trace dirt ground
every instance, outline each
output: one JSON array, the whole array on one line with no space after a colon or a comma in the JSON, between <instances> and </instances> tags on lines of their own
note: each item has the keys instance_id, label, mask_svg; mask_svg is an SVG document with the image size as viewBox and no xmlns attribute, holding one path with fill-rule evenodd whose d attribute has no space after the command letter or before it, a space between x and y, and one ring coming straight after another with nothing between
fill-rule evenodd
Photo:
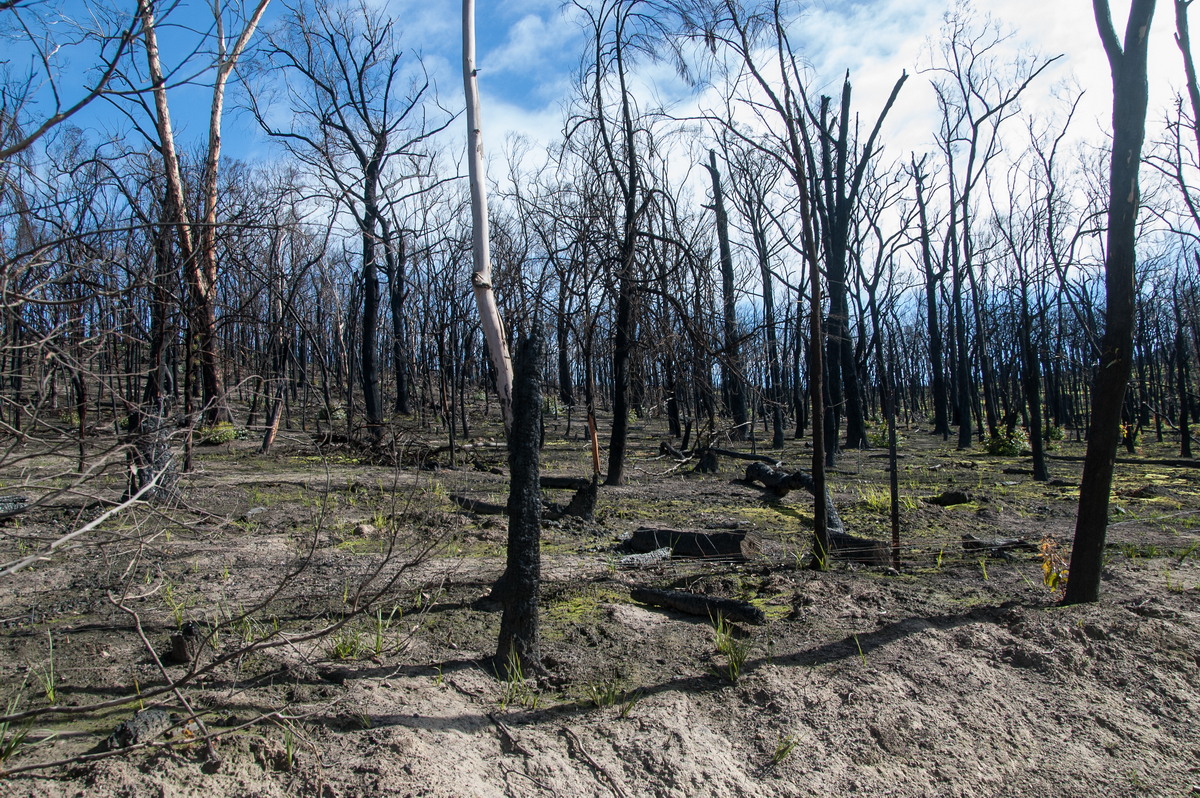
<instances>
[{"instance_id":1,"label":"dirt ground","mask_svg":"<svg viewBox=\"0 0 1200 798\"><path fill-rule=\"evenodd\" d=\"M251 440L201 449L178 503L118 513L45 562L0 579L0 693L9 714L36 711L0 728L0 796L844 796L1200 796L1200 467L1172 462L1178 444L1148 442L1118 469L1101 604L1061 609L1045 578L1051 548L1069 554L1083 445L1057 441L1049 485L1032 481L1028 459L960 451L920 430L906 430L900 463L903 559L900 570L838 562L825 574L805 569L813 503L805 493L773 501L739 479L747 463L723 457L719 473L699 475L657 455L661 428L636 425L627 487L601 489L594 523L568 519L544 524L541 611L545 675L526 679L491 664L501 612L488 593L504 566L505 519L461 510L454 497L504 503L503 450L480 446L435 469L377 466L343 450L319 452L298 432L262 458ZM675 560L639 570L621 567L622 537L640 527L754 530L765 539L761 555L746 561ZM853 534L889 539L886 460L877 451L845 452L830 479L836 504ZM0 525L0 562L12 561L100 514L71 494ZM767 624L715 630L713 620L642 605L629 597L633 586L667 587L753 602L767 613ZM548 426L543 473L583 476L592 470L585 441L553 419ZM133 713L158 707L184 725L114 756L106 740ZM64 463L34 452L0 473L0 493L27 493L51 484ZM962 535L1023 539L1047 553L1020 549L999 557L963 546ZM791 440L778 457L791 467L807 467L808 448ZM946 508L922 501L951 488L968 492L970 501ZM120 462L89 490L120 496ZM171 659L172 645L186 647L191 663Z\"/></svg>"}]
</instances>

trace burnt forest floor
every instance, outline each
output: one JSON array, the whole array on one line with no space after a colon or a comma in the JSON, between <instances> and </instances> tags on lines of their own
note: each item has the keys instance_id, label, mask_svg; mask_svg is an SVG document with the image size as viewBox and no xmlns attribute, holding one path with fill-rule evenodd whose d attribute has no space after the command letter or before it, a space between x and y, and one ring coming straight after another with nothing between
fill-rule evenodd
<instances>
[{"instance_id":1,"label":"burnt forest floor","mask_svg":"<svg viewBox=\"0 0 1200 798\"><path fill-rule=\"evenodd\" d=\"M600 489L594 522L568 518L543 524L541 615L545 675L514 674L492 664L501 612L489 592L504 568L506 519L461 509L464 499L503 505L507 492L503 449L480 444L427 468L437 432L412 429L402 435L397 468L345 447L319 449L301 432L285 433L267 457L249 440L197 448L194 470L181 477L179 501L124 509L34 566L0 578L0 697L10 714L57 707L0 727L1 796L844 796L1200 796L1200 464L1178 462L1178 442L1147 442L1118 462L1101 603L1063 608L1046 578L1069 556L1084 444L1055 441L1050 484L1032 481L1029 459L959 450L919 429L904 430L899 465L902 559L899 570L835 561L825 574L807 570L813 500L804 492L773 500L740 479L747 463L723 457L716 474L699 474L657 454L664 433L657 422L633 425L626 487ZM124 462L116 457L85 484L0 524L0 562L36 551L101 514L92 498L121 496ZM751 531L764 542L749 560L673 560L645 568L622 568L622 539L638 527ZM828 480L849 533L890 541L887 460L880 450L844 452ZM670 588L754 603L768 622L715 629L712 620L644 605L629 597L632 586ZM0 470L0 492L39 496L69 478L72 460L42 453L30 442ZM591 473L591 453L579 425L548 417L542 473L579 477ZM136 712L161 708L176 728L113 756L107 738ZM996 553L964 547L963 536L1024 540L1030 547ZM786 468L808 468L808 446L790 439L778 456ZM950 489L969 500L947 508L923 501Z\"/></svg>"}]
</instances>

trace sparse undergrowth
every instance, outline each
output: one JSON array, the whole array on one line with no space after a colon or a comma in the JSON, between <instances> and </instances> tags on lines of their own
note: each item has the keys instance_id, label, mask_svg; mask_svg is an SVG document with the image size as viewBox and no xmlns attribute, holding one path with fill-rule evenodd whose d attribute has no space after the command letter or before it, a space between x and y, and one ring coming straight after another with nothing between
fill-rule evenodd
<instances>
[{"instance_id":1,"label":"sparse undergrowth","mask_svg":"<svg viewBox=\"0 0 1200 798\"><path fill-rule=\"evenodd\" d=\"M811 501L799 494L775 502L736 482L744 464L723 460L718 475L666 473L651 430L638 433L629 486L600 491L596 522L557 521L544 527L542 637L548 676L532 677L514 664L491 670L499 614L486 597L503 568L505 520L458 510L450 493L497 502L506 490L501 455L484 451L470 470L398 471L348 456L320 457L282 445L267 459L237 439L204 453L204 471L182 479L189 504L117 520L103 531L105 548L83 548L10 577L12 589L0 595L0 689L10 717L31 709L43 714L0 723L0 770L84 755L139 709L187 710L164 682L200 670L181 690L215 741L220 767L202 768L203 748L183 741L172 753L130 753L106 761L9 777L3 786L14 795L67 795L81 790L199 795L247 790L254 794L370 794L384 778L392 789L429 795L557 794L822 795L1022 795L1070 789L1081 796L1187 793L1200 762L1197 606L1200 577L1200 469L1120 465L1102 605L1058 610L1077 492L1078 460L1052 460L1056 484L1035 484L1017 456L956 452L921 432L907 429L901 470L902 566L899 572L838 562L828 575L803 570L811 527ZM761 556L748 562L675 560L633 572L616 567L620 535L642 526L752 530L764 539ZM846 452L831 482L835 499L853 533L888 540L886 461L867 452ZM766 611L767 624L748 633L721 617L699 618L641 606L628 597L633 585L659 586L748 602ZM590 473L588 449L548 422L545 471L574 476ZM62 520L48 509L1 528L3 547L27 546ZM1025 539L1034 548L997 554L964 548L963 537ZM91 714L43 713L48 707L124 700L119 707ZM397 573L412 546L437 539L443 544L410 570ZM921 500L953 488L971 493L963 506L939 507ZM173 636L181 636L193 664L169 660ZM804 464L809 452L796 445L779 456ZM162 664L157 665L129 619L135 618ZM1055 452L1077 457L1080 445L1059 440ZM134 554L121 541L144 540Z\"/></svg>"}]
</instances>

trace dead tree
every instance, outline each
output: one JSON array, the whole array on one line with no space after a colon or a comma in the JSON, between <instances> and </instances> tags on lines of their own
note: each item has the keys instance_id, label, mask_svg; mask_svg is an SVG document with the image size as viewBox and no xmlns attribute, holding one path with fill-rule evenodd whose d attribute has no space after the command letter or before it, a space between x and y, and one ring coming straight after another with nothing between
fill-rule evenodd
<instances>
[{"instance_id":1,"label":"dead tree","mask_svg":"<svg viewBox=\"0 0 1200 798\"><path fill-rule=\"evenodd\" d=\"M1110 165L1108 229L1107 234L1105 326L1093 394L1092 410L1068 584L1063 603L1097 602L1107 528L1109 500L1124 396L1132 365L1135 306L1136 227L1139 204L1139 170L1148 102L1147 60L1149 31L1155 5L1154 0L1132 0L1123 45L1114 29L1107 0L1094 0L1094 14L1111 68L1113 89L1113 140Z\"/></svg>"},{"instance_id":2,"label":"dead tree","mask_svg":"<svg viewBox=\"0 0 1200 798\"><path fill-rule=\"evenodd\" d=\"M506 569L497 587L496 594L504 606L495 661L498 667L528 673L541 671L537 594L540 580L540 546L541 498L539 475L539 451L541 420L540 368L542 349L540 334L535 331L521 342L518 353L513 401L513 421L509 445L510 489L508 504L509 532Z\"/></svg>"}]
</instances>

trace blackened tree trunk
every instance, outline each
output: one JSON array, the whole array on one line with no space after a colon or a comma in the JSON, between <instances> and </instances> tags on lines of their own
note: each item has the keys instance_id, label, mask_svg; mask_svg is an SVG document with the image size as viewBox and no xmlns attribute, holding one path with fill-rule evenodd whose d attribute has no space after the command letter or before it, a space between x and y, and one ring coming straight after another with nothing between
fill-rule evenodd
<instances>
[{"instance_id":1,"label":"blackened tree trunk","mask_svg":"<svg viewBox=\"0 0 1200 798\"><path fill-rule=\"evenodd\" d=\"M1068 584L1063 601L1068 604L1098 601L1110 494L1124 396L1131 371L1135 317L1136 222L1139 205L1139 174L1148 100L1147 61L1148 37L1156 0L1132 0L1122 47L1113 26L1108 0L1093 0L1094 13L1111 69L1113 86L1113 139L1110 169L1108 228L1107 232L1105 325L1092 399L1092 410Z\"/></svg>"},{"instance_id":2,"label":"blackened tree trunk","mask_svg":"<svg viewBox=\"0 0 1200 798\"><path fill-rule=\"evenodd\" d=\"M950 434L949 405L944 366L944 347L937 303L938 290L947 270L943 267L936 270L932 255L932 246L924 188L923 158L919 163L914 156L912 166L919 219L919 232L922 258L921 262L925 288L931 376L934 410L934 433L947 440Z\"/></svg>"},{"instance_id":3,"label":"blackened tree trunk","mask_svg":"<svg viewBox=\"0 0 1200 798\"><path fill-rule=\"evenodd\" d=\"M1188 342L1184 330L1184 322L1180 297L1177 288L1173 293L1173 302L1176 320L1176 326L1174 344L1177 375L1177 391L1179 406L1178 414L1180 438L1180 456L1191 458L1192 454L1189 411L1190 393L1189 388L1190 378Z\"/></svg>"},{"instance_id":4,"label":"blackened tree trunk","mask_svg":"<svg viewBox=\"0 0 1200 798\"><path fill-rule=\"evenodd\" d=\"M731 438L735 440L745 440L748 430L748 412L739 354L736 314L736 303L732 257L728 229L728 222L720 176L717 166L715 151L710 149L707 167L711 178L713 195L713 209L715 214L720 260L723 308L724 356L721 363L723 388L734 426Z\"/></svg>"},{"instance_id":5,"label":"blackened tree trunk","mask_svg":"<svg viewBox=\"0 0 1200 798\"><path fill-rule=\"evenodd\" d=\"M367 221L362 230L362 256L361 275L363 294L363 311L360 330L360 378L369 437L373 445L382 441L383 412L379 384L378 357L378 324L380 293L377 252L377 228L378 212L374 188L378 183L378 163L373 160L367 167L367 186L365 196L365 217Z\"/></svg>"},{"instance_id":6,"label":"blackened tree trunk","mask_svg":"<svg viewBox=\"0 0 1200 798\"><path fill-rule=\"evenodd\" d=\"M575 403L573 383L570 361L569 336L570 329L567 313L567 296L568 292L565 275L560 279L556 325L557 366L559 399L562 404L569 412Z\"/></svg>"},{"instance_id":7,"label":"blackened tree trunk","mask_svg":"<svg viewBox=\"0 0 1200 798\"><path fill-rule=\"evenodd\" d=\"M510 488L508 503L509 529L506 570L499 584L503 610L496 656L497 668L508 668L510 678L518 671L526 674L542 672L539 635L538 593L540 578L540 536L541 502L539 464L539 447L541 436L541 381L539 372L542 353L541 335L535 329L531 336L522 340L518 349L513 400L513 420L509 442Z\"/></svg>"},{"instance_id":8,"label":"blackened tree trunk","mask_svg":"<svg viewBox=\"0 0 1200 798\"><path fill-rule=\"evenodd\" d=\"M847 72L842 91L836 141L827 125L822 124L822 148L825 173L827 233L826 239L829 300L829 331L827 360L833 429L826 432L828 442L827 461L831 466L836 447L837 426L843 409L847 420L846 448L865 448L869 445L866 434L864 404L854 344L850 335L847 269L851 221L854 209L859 202L863 180L875 152L875 143L883 123L907 78L904 72L896 83L852 169L853 145L850 135L851 83ZM822 98L821 120L824 124L827 98ZM828 152L828 142L834 142L832 164Z\"/></svg>"},{"instance_id":9,"label":"blackened tree trunk","mask_svg":"<svg viewBox=\"0 0 1200 798\"><path fill-rule=\"evenodd\" d=\"M403 230L393 230L391 222L385 217L381 219L389 295L389 304L391 316L393 366L396 382L396 391L393 409L395 413L406 416L411 414L405 320L407 293L407 250Z\"/></svg>"},{"instance_id":10,"label":"blackened tree trunk","mask_svg":"<svg viewBox=\"0 0 1200 798\"><path fill-rule=\"evenodd\" d=\"M769 388L769 398L771 405L772 429L772 449L780 449L784 446L782 373L774 307L773 278L771 270L765 230L752 219L752 229L755 246L759 262L763 304L764 324L766 330Z\"/></svg>"},{"instance_id":11,"label":"blackened tree trunk","mask_svg":"<svg viewBox=\"0 0 1200 798\"><path fill-rule=\"evenodd\" d=\"M1022 365L1021 370L1028 409L1034 480L1044 482L1049 480L1045 451L1044 424L1042 410L1040 353L1034 343L1032 315L1030 311L1026 280L1022 279L1021 286L1020 328L1022 351Z\"/></svg>"}]
</instances>

